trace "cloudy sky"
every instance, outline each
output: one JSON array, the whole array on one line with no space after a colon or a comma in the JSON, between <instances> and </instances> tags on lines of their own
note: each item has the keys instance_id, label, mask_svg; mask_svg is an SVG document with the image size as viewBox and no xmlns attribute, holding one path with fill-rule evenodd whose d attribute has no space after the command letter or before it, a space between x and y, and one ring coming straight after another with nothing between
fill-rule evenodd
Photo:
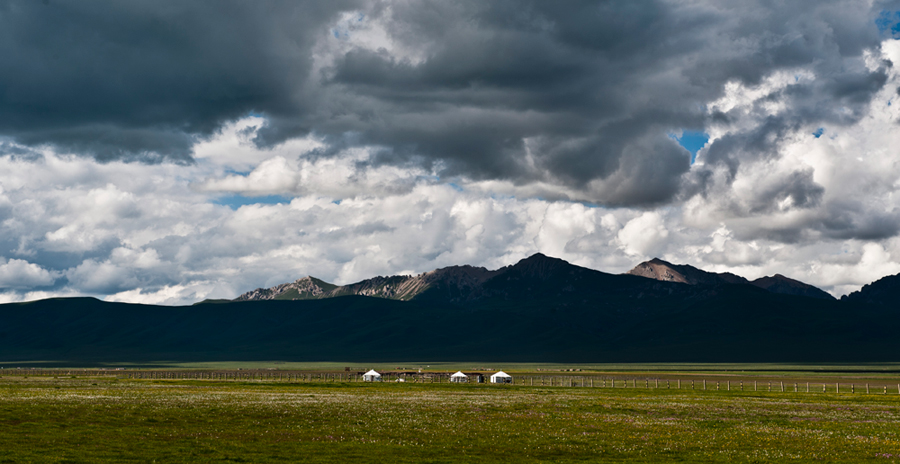
<instances>
[{"instance_id":1,"label":"cloudy sky","mask_svg":"<svg viewBox=\"0 0 900 464\"><path fill-rule=\"evenodd\" d=\"M187 304L206 298L227 298L310 274L341 285L377 275L410 274L461 263L497 268L538 252L608 272L623 272L652 256L752 278L779 273L814 284L839 297L900 268L900 2L804 0L788 1L408 1L330 0L301 2L0 0L0 302L86 294L117 301Z\"/></svg>"}]
</instances>

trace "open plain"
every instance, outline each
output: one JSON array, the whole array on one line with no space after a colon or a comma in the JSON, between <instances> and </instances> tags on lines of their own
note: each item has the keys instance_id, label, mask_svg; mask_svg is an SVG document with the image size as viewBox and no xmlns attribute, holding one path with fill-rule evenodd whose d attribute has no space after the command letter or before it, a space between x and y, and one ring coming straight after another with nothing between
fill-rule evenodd
<instances>
[{"instance_id":1,"label":"open plain","mask_svg":"<svg viewBox=\"0 0 900 464\"><path fill-rule=\"evenodd\" d=\"M245 372L229 381L191 371L156 372L156 378L133 378L138 373L45 371L38 375L5 371L0 381L0 462L333 462L337 461L460 462L900 462L900 393L883 391L895 381L886 374L871 375L881 384L866 394L860 376L829 376L826 394L819 383L806 393L802 376L786 377L788 388L750 390L748 379L742 392L735 382L728 391L723 380L715 390L712 379L720 374L704 374L708 389L690 388L686 379L678 389L673 379L666 388L636 373L565 375L554 373L555 385L532 385L535 380L552 378L544 373L521 374L517 385L455 384L436 381L365 383L349 381L350 375L307 374L291 377L267 371ZM834 380L848 382L835 394ZM758 378L772 379L782 374L766 372ZM671 371L665 379L689 378ZM151 371L143 371L137 377L152 377Z\"/></svg>"}]
</instances>

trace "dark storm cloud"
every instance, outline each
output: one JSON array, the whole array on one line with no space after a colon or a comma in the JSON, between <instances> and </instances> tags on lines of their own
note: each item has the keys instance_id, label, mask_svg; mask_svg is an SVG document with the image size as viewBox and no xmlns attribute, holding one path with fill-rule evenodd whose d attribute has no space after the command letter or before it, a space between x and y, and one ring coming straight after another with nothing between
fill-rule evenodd
<instances>
[{"instance_id":1,"label":"dark storm cloud","mask_svg":"<svg viewBox=\"0 0 900 464\"><path fill-rule=\"evenodd\" d=\"M900 231L900 219L895 212L873 211L864 202L853 199L836 200L828 210L828 214L822 221L820 228L826 237L836 239L880 240L896 236Z\"/></svg>"},{"instance_id":2,"label":"dark storm cloud","mask_svg":"<svg viewBox=\"0 0 900 464\"><path fill-rule=\"evenodd\" d=\"M191 145L229 121L255 111L269 118L256 140L262 147L314 132L331 146L318 153L325 157L346 146L371 145L380 147L375 162L440 166L442 176L507 180L520 185L540 180L579 192L577 199L616 205L647 205L667 202L684 190L683 176L690 168L690 155L666 135L682 129L703 130L708 124L734 117L727 114L708 115L704 106L721 95L726 81L755 85L774 71L806 66L816 74L815 82L796 85L773 98L787 99L794 111L750 133L714 142L707 161L736 169L744 158L771 156L769 135L818 120L847 125L861 117L861 109L885 82L884 70L869 71L860 63L863 52L877 47L883 35L874 24L881 7L866 12L854 1L722 2L706 5L665 2L424 1L420 2L74 2L51 0L46 3L19 1L0 2L0 129L0 133L28 146L51 144L66 152L90 154L102 160L123 159L190 161ZM418 51L421 61L388 50L351 47L315 48L325 42L341 43L356 31L336 35L332 29L343 11L359 11L359 21L381 22L397 45ZM788 179L782 189L803 204L815 204L817 186ZM323 70L313 68L314 53L336 53ZM705 176L699 173L687 183L702 192Z\"/></svg>"},{"instance_id":3,"label":"dark storm cloud","mask_svg":"<svg viewBox=\"0 0 900 464\"><path fill-rule=\"evenodd\" d=\"M194 137L210 134L223 123L254 111L294 115L299 108L293 101L297 81L310 71L310 46L336 12L353 4L339 0L320 3L212 1L188 2L166 1L131 1L125 2L52 0L47 2L25 1L0 1L0 104L0 132L28 145L53 144L65 151L90 154L102 160L121 158L189 160Z\"/></svg>"}]
</instances>

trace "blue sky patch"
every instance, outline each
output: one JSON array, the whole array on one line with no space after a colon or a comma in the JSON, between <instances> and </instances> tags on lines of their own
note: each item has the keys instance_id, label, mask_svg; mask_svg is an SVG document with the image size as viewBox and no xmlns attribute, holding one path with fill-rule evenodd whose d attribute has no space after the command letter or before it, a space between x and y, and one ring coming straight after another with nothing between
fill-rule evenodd
<instances>
[{"instance_id":1,"label":"blue sky patch","mask_svg":"<svg viewBox=\"0 0 900 464\"><path fill-rule=\"evenodd\" d=\"M228 195L213 199L210 203L227 206L233 210L240 208L241 206L257 204L281 204L290 202L292 198L278 195L273 195L254 197L249 197L241 195Z\"/></svg>"},{"instance_id":2,"label":"blue sky patch","mask_svg":"<svg viewBox=\"0 0 900 464\"><path fill-rule=\"evenodd\" d=\"M698 131L683 131L680 137L673 134L669 136L680 144L680 145L691 153L691 163L692 165L695 161L697 153L709 140L709 135L706 133Z\"/></svg>"},{"instance_id":3,"label":"blue sky patch","mask_svg":"<svg viewBox=\"0 0 900 464\"><path fill-rule=\"evenodd\" d=\"M815 131L811 134L814 135L816 139L817 138L821 137L824 133L824 128L820 127Z\"/></svg>"},{"instance_id":4,"label":"blue sky patch","mask_svg":"<svg viewBox=\"0 0 900 464\"><path fill-rule=\"evenodd\" d=\"M879 31L888 35L895 39L900 38L900 11L882 10L877 18L876 17L875 23Z\"/></svg>"}]
</instances>

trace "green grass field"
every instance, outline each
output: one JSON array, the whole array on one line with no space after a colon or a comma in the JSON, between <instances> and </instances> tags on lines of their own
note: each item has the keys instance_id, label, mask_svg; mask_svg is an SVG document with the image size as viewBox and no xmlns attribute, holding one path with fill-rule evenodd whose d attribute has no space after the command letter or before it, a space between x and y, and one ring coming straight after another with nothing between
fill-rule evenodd
<instances>
[{"instance_id":1,"label":"green grass field","mask_svg":"<svg viewBox=\"0 0 900 464\"><path fill-rule=\"evenodd\" d=\"M626 388L591 388L389 383L384 384L125 380L108 377L19 377L4 375L0 380L0 462L544 462L900 462L900 395L862 394L783 393Z\"/></svg>"}]
</instances>

